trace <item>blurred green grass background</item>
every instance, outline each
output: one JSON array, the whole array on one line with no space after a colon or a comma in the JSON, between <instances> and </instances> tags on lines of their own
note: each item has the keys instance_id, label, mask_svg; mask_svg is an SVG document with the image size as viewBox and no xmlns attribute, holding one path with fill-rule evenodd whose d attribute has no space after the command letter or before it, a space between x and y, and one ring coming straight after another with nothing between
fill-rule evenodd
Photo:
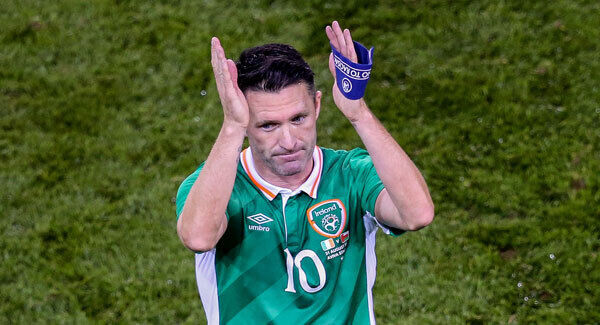
<instances>
[{"instance_id":1,"label":"blurred green grass background","mask_svg":"<svg viewBox=\"0 0 600 325\"><path fill-rule=\"evenodd\" d=\"M376 316L380 324L467 323L600 323L600 220L600 3L596 1L315 1L129 1L125 0L53 1L7 0L0 5L0 323L205 323L195 284L193 255L180 244L175 229L174 199L178 185L207 156L223 119L209 61L210 36L219 35L229 56L235 58L245 48L268 42L285 42L297 47L314 69L318 86L324 93L324 106L318 126L320 146L348 149L361 145L361 141L330 99L332 79L327 69L328 45L323 27L335 18L353 31L354 38L375 49L375 64L366 99L372 109L416 163L427 179L436 207L436 221L424 230L397 238L378 237L378 278L374 292Z\"/></svg>"}]
</instances>

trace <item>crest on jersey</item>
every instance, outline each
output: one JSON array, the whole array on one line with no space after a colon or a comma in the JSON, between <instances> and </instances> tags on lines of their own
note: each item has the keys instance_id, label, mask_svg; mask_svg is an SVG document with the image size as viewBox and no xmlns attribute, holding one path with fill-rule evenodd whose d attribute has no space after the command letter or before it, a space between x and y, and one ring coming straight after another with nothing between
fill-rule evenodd
<instances>
[{"instance_id":1,"label":"crest on jersey","mask_svg":"<svg viewBox=\"0 0 600 325\"><path fill-rule=\"evenodd\" d=\"M332 200L327 200L314 205L307 210L307 218L312 228L318 233L323 236L330 238L338 237L344 229L347 217L347 213L344 204L338 199L330 199Z\"/></svg>"}]
</instances>

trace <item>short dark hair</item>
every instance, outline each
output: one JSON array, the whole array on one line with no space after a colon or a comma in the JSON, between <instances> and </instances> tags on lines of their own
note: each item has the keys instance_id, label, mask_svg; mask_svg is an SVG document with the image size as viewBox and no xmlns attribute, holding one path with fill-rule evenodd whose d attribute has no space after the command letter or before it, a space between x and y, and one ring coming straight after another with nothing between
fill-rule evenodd
<instances>
[{"instance_id":1,"label":"short dark hair","mask_svg":"<svg viewBox=\"0 0 600 325\"><path fill-rule=\"evenodd\" d=\"M315 91L314 82L314 74L309 65L304 60L298 51L289 45L274 43L259 46L247 49L242 52L236 64L238 72L238 85L242 92L249 90L271 92L277 92L290 85L305 82L310 94L314 95Z\"/></svg>"}]
</instances>

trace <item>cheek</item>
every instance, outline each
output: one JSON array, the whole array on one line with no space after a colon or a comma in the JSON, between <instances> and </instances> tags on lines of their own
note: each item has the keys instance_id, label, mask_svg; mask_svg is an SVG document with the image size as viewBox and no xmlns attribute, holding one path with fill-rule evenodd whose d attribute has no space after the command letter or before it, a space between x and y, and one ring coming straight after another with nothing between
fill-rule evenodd
<instances>
[{"instance_id":1,"label":"cheek","mask_svg":"<svg viewBox=\"0 0 600 325\"><path fill-rule=\"evenodd\" d=\"M316 125L313 123L308 123L299 128L299 137L306 141L310 140L316 136Z\"/></svg>"},{"instance_id":2,"label":"cheek","mask_svg":"<svg viewBox=\"0 0 600 325\"><path fill-rule=\"evenodd\" d=\"M258 131L260 132L250 133L249 136L249 142L251 146L258 148L262 151L269 151L269 147L270 149L276 141L276 137L274 133L266 133L262 132Z\"/></svg>"},{"instance_id":3,"label":"cheek","mask_svg":"<svg viewBox=\"0 0 600 325\"><path fill-rule=\"evenodd\" d=\"M262 142L260 137L254 132L247 132L249 145L253 147L260 147Z\"/></svg>"}]
</instances>

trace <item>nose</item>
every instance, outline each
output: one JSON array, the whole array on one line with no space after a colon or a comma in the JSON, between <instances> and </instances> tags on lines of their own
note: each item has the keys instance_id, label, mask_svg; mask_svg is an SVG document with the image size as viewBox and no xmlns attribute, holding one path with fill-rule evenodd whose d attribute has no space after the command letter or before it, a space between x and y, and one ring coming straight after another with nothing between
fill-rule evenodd
<instances>
[{"instance_id":1,"label":"nose","mask_svg":"<svg viewBox=\"0 0 600 325\"><path fill-rule=\"evenodd\" d=\"M286 125L281 127L281 131L279 145L284 149L288 151L290 151L294 149L296 141L296 139L292 132L292 131L289 126Z\"/></svg>"}]
</instances>

